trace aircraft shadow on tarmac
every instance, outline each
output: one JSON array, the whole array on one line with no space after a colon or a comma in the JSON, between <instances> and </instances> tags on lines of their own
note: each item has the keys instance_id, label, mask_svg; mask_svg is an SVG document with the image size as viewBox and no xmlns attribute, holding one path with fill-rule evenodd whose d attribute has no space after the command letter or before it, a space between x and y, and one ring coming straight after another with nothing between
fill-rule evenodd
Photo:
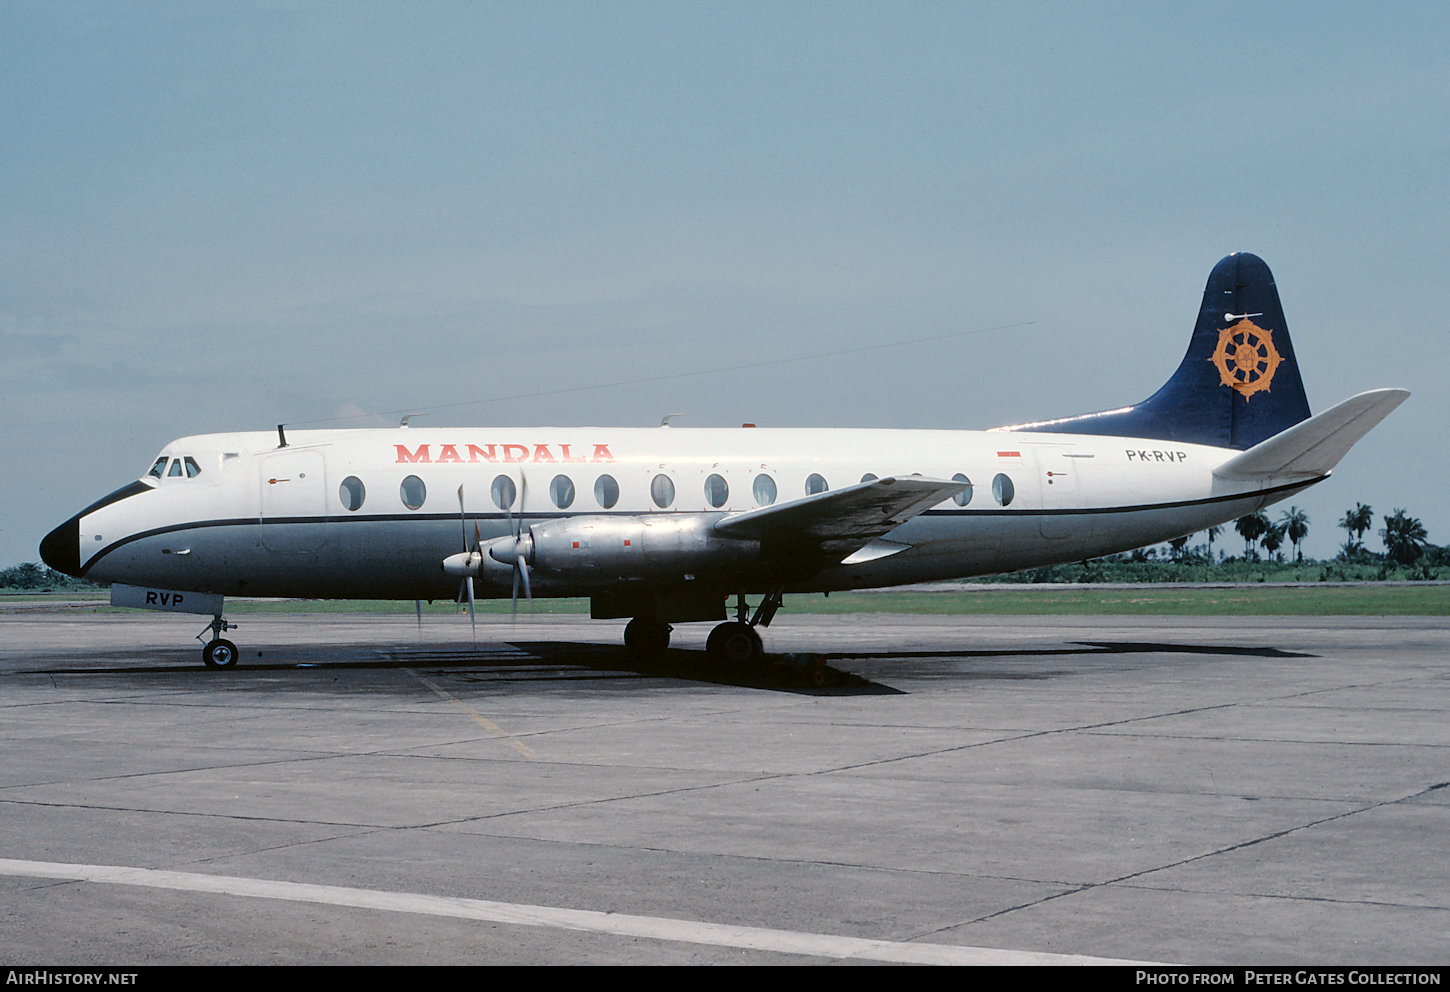
<instances>
[{"instance_id":1,"label":"aircraft shadow on tarmac","mask_svg":"<svg viewBox=\"0 0 1450 992\"><path fill-rule=\"evenodd\" d=\"M373 649L369 656L340 654L336 648L312 647L258 651L257 658L282 655L286 660L246 660L237 670L221 672L165 665L49 669L49 674L108 675L155 673L191 673L210 679L244 677L249 672L324 670L444 669L479 682L553 684L642 679L675 679L689 682L818 695L902 694L901 690L840 668L838 663L927 660L967 663L982 660L1110 657L1149 654L1181 654L1276 659L1309 658L1317 656L1274 647L1136 642L1078 641L1061 648L895 650L815 654L770 655L754 665L728 666L711 662L702 650L672 648L658 659L639 659L617 646L548 641L511 641L480 647L392 647ZM922 674L966 680L1038 680L1059 677L1070 672L1041 669L1008 670L967 667Z\"/></svg>"},{"instance_id":2,"label":"aircraft shadow on tarmac","mask_svg":"<svg viewBox=\"0 0 1450 992\"><path fill-rule=\"evenodd\" d=\"M477 647L392 647L373 649L369 656L322 647L265 648L245 654L237 668L218 671L174 663L33 670L28 674L110 676L151 674L186 675L229 682L245 681L247 673L373 671L392 669L445 670L477 682L534 684L604 682L620 680L667 679L759 689L823 695L898 694L902 691L829 666L824 655L772 655L753 665L725 666L710 661L703 650L670 649L660 658L647 660L632 656L623 647L541 641L513 642Z\"/></svg>"}]
</instances>

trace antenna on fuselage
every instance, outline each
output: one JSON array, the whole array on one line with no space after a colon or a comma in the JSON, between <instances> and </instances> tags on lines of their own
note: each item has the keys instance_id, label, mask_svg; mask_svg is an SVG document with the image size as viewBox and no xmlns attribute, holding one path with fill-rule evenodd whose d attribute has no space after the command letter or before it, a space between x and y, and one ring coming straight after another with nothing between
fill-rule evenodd
<instances>
[{"instance_id":1,"label":"antenna on fuselage","mask_svg":"<svg viewBox=\"0 0 1450 992\"><path fill-rule=\"evenodd\" d=\"M424 416L428 415L425 413L409 413L401 418L399 426L402 428L409 428L409 422L413 417Z\"/></svg>"},{"instance_id":2,"label":"antenna on fuselage","mask_svg":"<svg viewBox=\"0 0 1450 992\"><path fill-rule=\"evenodd\" d=\"M671 427L669 421L673 418L685 416L683 413L670 413L661 418L660 427L665 428Z\"/></svg>"},{"instance_id":3,"label":"antenna on fuselage","mask_svg":"<svg viewBox=\"0 0 1450 992\"><path fill-rule=\"evenodd\" d=\"M277 429L279 437L279 448L284 448L288 446L285 436L283 424L278 424Z\"/></svg>"}]
</instances>

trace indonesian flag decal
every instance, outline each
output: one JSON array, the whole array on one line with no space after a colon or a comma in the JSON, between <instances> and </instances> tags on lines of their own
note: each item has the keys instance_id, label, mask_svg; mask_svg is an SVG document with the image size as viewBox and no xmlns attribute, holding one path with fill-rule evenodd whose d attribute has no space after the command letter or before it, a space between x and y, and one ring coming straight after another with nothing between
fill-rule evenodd
<instances>
[{"instance_id":1,"label":"indonesian flag decal","mask_svg":"<svg viewBox=\"0 0 1450 992\"><path fill-rule=\"evenodd\" d=\"M1020 462L1022 458L1021 452L1017 450L1000 450L996 453L999 460Z\"/></svg>"}]
</instances>

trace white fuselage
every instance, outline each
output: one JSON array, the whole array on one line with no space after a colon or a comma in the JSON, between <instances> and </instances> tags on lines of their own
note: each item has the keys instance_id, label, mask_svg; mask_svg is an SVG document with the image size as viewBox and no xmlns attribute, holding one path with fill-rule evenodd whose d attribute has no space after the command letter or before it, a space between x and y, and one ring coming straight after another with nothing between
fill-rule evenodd
<instances>
[{"instance_id":1,"label":"white fuselage","mask_svg":"<svg viewBox=\"0 0 1450 992\"><path fill-rule=\"evenodd\" d=\"M414 428L287 432L285 448L273 432L183 437L165 447L162 477L142 479L155 489L103 506L79 519L79 566L88 579L230 595L422 599L453 598L459 583L439 567L444 558L531 524L571 517L729 515L857 484L865 477L918 476L970 482L970 489L911 519L885 537L905 550L853 564L830 564L789 580L788 591L864 588L994 573L1103 555L1174 538L1240 517L1323 478L1225 480L1213 474L1236 450L1164 441L1068 434L928 430L589 428ZM594 586L541 572L532 578L535 596L590 595ZM510 596L510 568L494 563L482 568L479 596ZM737 570L720 582L722 593L770 589L774 576ZM677 580L711 585L707 570ZM178 458L195 464L171 475Z\"/></svg>"}]
</instances>

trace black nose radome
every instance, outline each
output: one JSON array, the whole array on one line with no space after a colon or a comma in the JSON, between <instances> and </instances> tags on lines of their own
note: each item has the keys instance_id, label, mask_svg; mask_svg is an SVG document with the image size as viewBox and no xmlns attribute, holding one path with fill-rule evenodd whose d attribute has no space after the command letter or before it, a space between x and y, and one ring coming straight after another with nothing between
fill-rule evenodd
<instances>
[{"instance_id":1,"label":"black nose radome","mask_svg":"<svg viewBox=\"0 0 1450 992\"><path fill-rule=\"evenodd\" d=\"M129 497L153 491L153 486L138 480L118 489L90 505L49 533L41 542L40 553L43 561L53 569L75 577L81 577L80 548L80 520L88 515Z\"/></svg>"},{"instance_id":2,"label":"black nose radome","mask_svg":"<svg viewBox=\"0 0 1450 992\"><path fill-rule=\"evenodd\" d=\"M80 572L79 553L79 516L70 519L53 530L42 540L39 551L42 559L49 567L69 575L78 577Z\"/></svg>"}]
</instances>

